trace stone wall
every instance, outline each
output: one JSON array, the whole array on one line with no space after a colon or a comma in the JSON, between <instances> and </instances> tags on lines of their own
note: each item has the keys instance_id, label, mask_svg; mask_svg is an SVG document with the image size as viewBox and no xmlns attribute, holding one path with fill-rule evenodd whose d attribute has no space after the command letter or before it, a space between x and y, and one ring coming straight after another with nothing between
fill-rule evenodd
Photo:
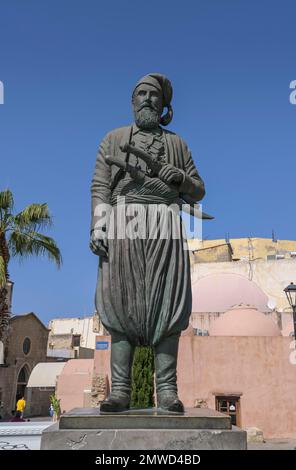
<instances>
[{"instance_id":1,"label":"stone wall","mask_svg":"<svg viewBox=\"0 0 296 470\"><path fill-rule=\"evenodd\" d=\"M0 387L2 394L2 398L3 406L2 413L4 417L10 417L12 409L15 411L17 386L18 377L21 370L25 367L25 374L27 381L32 370L37 363L46 361L46 351L47 347L48 331L34 314L27 314L13 317L10 321L10 331L7 345L5 349L5 364L0 367ZM31 345L28 354L24 354L23 347L25 338L29 338ZM39 399L38 393L35 397L38 402Z\"/></svg>"},{"instance_id":2,"label":"stone wall","mask_svg":"<svg viewBox=\"0 0 296 470\"><path fill-rule=\"evenodd\" d=\"M225 243L220 245L215 246L201 249L194 252L194 263L202 263L204 262L208 263L219 262L228 262L232 261L232 252L230 244Z\"/></svg>"}]
</instances>

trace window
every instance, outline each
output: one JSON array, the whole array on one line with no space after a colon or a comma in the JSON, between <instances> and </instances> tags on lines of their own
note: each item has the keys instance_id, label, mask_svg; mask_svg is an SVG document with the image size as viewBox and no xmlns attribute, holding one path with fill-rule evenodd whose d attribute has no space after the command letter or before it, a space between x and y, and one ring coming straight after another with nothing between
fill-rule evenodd
<instances>
[{"instance_id":1,"label":"window","mask_svg":"<svg viewBox=\"0 0 296 470\"><path fill-rule=\"evenodd\" d=\"M24 367L20 370L18 378L18 383L24 384L22 383L27 383L27 379L26 368Z\"/></svg>"},{"instance_id":2,"label":"window","mask_svg":"<svg viewBox=\"0 0 296 470\"><path fill-rule=\"evenodd\" d=\"M240 399L239 397L231 396L216 396L216 410L226 414L230 415L232 425L239 426L241 425L240 420Z\"/></svg>"},{"instance_id":3,"label":"window","mask_svg":"<svg viewBox=\"0 0 296 470\"><path fill-rule=\"evenodd\" d=\"M73 335L72 338L72 347L79 347L80 345L80 335Z\"/></svg>"},{"instance_id":4,"label":"window","mask_svg":"<svg viewBox=\"0 0 296 470\"><path fill-rule=\"evenodd\" d=\"M23 343L23 351L25 355L28 355L30 351L31 347L31 341L28 337L26 338L25 339Z\"/></svg>"},{"instance_id":5,"label":"window","mask_svg":"<svg viewBox=\"0 0 296 470\"><path fill-rule=\"evenodd\" d=\"M15 403L21 398L25 396L26 387L28 380L29 374L30 376L28 368L26 366L23 366L19 373L17 383L17 388L16 392Z\"/></svg>"}]
</instances>

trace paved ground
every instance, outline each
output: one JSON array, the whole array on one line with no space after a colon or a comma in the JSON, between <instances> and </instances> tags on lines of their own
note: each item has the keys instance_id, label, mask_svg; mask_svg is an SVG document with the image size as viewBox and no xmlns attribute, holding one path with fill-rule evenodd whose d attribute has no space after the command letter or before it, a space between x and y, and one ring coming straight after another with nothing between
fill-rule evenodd
<instances>
[{"instance_id":1,"label":"paved ground","mask_svg":"<svg viewBox=\"0 0 296 470\"><path fill-rule=\"evenodd\" d=\"M46 418L46 420L42 419L33 419L29 422L0 422L0 450L40 450L41 434L44 429L52 424L51 420Z\"/></svg>"}]
</instances>

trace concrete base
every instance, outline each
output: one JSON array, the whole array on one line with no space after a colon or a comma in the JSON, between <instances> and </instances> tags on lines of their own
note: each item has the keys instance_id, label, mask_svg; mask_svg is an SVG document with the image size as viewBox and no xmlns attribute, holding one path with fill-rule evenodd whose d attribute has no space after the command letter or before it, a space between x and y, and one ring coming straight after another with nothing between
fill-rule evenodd
<instances>
[{"instance_id":1,"label":"concrete base","mask_svg":"<svg viewBox=\"0 0 296 470\"><path fill-rule=\"evenodd\" d=\"M230 417L212 410L204 409L189 409L182 415L165 413L156 409L144 410L132 410L128 412L117 414L100 414L99 409L76 409L64 415L59 422L46 429L42 434L41 449L46 450L175 450L243 450L247 448L246 432L230 425Z\"/></svg>"},{"instance_id":2,"label":"concrete base","mask_svg":"<svg viewBox=\"0 0 296 470\"><path fill-rule=\"evenodd\" d=\"M104 429L108 430L113 429L192 429L226 429L231 430L231 421L230 416L208 409L199 409L195 408L186 410L184 414L168 412L161 409L154 408L144 409L132 409L124 412L114 413L106 413L100 412L99 408L76 408L61 416L59 425L59 429Z\"/></svg>"}]
</instances>

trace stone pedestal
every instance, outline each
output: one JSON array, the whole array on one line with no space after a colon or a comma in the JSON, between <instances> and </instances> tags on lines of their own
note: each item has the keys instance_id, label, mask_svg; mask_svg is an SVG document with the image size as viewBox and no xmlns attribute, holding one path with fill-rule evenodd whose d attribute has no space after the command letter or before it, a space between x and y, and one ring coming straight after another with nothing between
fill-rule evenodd
<instances>
[{"instance_id":1,"label":"stone pedestal","mask_svg":"<svg viewBox=\"0 0 296 470\"><path fill-rule=\"evenodd\" d=\"M101 413L97 408L76 408L63 415L59 421L45 430L42 435L41 449L50 450L167 450L245 450L247 446L246 432L236 427L231 426L230 417L218 412L204 408L200 409L187 409L183 415L168 413L157 409L139 410L134 409L127 412L113 414L107 413Z\"/></svg>"}]
</instances>

